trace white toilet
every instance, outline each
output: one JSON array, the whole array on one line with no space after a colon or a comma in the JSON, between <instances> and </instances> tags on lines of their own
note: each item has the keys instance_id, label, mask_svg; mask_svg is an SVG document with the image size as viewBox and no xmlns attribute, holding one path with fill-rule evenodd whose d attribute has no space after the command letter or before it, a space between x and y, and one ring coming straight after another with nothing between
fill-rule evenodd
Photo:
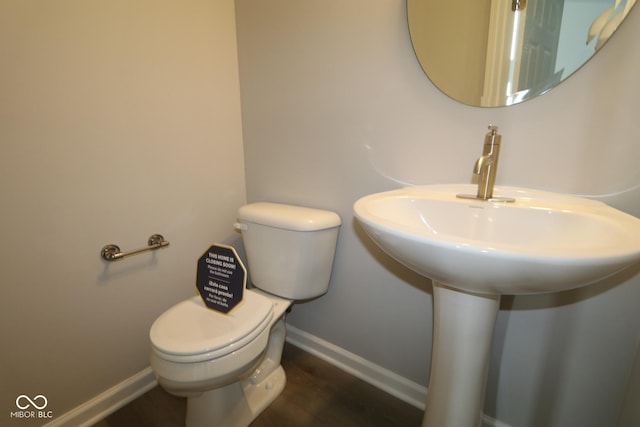
<instances>
[{"instance_id":1,"label":"white toilet","mask_svg":"<svg viewBox=\"0 0 640 427\"><path fill-rule=\"evenodd\" d=\"M240 207L235 227L241 231L246 253L250 278L255 288L245 289L242 302L226 314L207 308L199 295L169 308L155 321L150 329L151 351L151 366L160 385L169 393L187 397L186 427L243 427L249 425L284 389L286 378L280 362L286 334L284 314L293 301L313 298L324 294L327 290L332 268L340 220L337 214L329 211L271 203L255 203Z\"/></svg>"}]
</instances>

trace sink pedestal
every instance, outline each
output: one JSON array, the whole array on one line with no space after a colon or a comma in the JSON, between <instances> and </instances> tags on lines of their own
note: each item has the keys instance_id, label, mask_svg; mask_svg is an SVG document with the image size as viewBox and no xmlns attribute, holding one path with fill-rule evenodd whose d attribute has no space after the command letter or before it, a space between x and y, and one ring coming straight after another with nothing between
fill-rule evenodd
<instances>
[{"instance_id":1,"label":"sink pedestal","mask_svg":"<svg viewBox=\"0 0 640 427\"><path fill-rule=\"evenodd\" d=\"M480 426L482 417L486 382L493 332L500 301L500 295L478 294L460 291L434 281L433 285L434 301L434 325L432 355L425 414L422 427L465 427Z\"/></svg>"}]
</instances>

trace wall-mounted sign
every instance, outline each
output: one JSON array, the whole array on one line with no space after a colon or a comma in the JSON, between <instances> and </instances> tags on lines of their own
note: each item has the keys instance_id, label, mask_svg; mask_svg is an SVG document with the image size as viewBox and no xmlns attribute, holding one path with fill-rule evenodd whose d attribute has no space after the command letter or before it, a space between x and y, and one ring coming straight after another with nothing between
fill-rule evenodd
<instances>
[{"instance_id":1,"label":"wall-mounted sign","mask_svg":"<svg viewBox=\"0 0 640 427\"><path fill-rule=\"evenodd\" d=\"M246 284L247 271L233 247L214 243L198 260L196 286L205 304L209 308L226 314L241 302Z\"/></svg>"}]
</instances>

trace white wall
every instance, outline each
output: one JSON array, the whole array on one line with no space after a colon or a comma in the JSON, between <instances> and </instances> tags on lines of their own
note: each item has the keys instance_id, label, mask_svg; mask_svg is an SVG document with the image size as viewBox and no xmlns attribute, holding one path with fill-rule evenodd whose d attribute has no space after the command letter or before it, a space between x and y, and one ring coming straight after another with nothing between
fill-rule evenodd
<instances>
[{"instance_id":1,"label":"white wall","mask_svg":"<svg viewBox=\"0 0 640 427\"><path fill-rule=\"evenodd\" d=\"M640 54L635 44L640 37L640 10L632 10L625 25L590 63L558 88L538 99L508 108L482 109L463 106L442 95L424 76L413 54L407 31L404 0L237 0L238 37L248 200L284 201L339 211L343 221L330 292L318 300L295 306L288 322L420 384L427 385L431 332L431 283L403 269L374 248L352 219L351 204L361 196L406 185L469 181L488 123L499 125L503 138L498 184L525 186L597 197L640 216L640 168L636 165L640 154ZM485 413L513 426L615 426L640 333L640 277L629 274L622 283L605 283L580 291L548 296L506 298L498 320Z\"/></svg>"},{"instance_id":2,"label":"white wall","mask_svg":"<svg viewBox=\"0 0 640 427\"><path fill-rule=\"evenodd\" d=\"M0 425L28 426L29 421L10 419L18 394L45 395L55 418L148 366L148 330L153 320L167 307L195 293L195 270L197 259L212 243L236 238L232 226L238 207L245 202L245 191L234 9L233 1L167 1L145 0L107 1L62 0L51 2L29 0L0 2L0 283ZM115 242L125 251L143 247L151 233L162 233L171 244L167 249L108 264L99 259L100 248Z\"/></svg>"}]
</instances>

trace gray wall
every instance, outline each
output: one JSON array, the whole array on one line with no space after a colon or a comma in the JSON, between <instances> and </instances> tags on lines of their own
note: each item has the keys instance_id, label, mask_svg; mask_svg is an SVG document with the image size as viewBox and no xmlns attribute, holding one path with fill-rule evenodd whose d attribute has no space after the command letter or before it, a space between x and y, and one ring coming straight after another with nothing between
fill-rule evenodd
<instances>
[{"instance_id":1,"label":"gray wall","mask_svg":"<svg viewBox=\"0 0 640 427\"><path fill-rule=\"evenodd\" d=\"M598 56L558 88L540 98L511 108L481 109L462 106L443 95L426 79L414 57L406 26L403 0L269 0L236 0L247 190L248 201L270 200L337 210L343 219L334 273L328 294L312 302L297 305L288 319L291 324L420 384L427 384L430 353L432 303L430 282L402 269L373 247L352 219L351 204L363 195L408 185L469 181L488 123L499 124L503 138L498 184L523 186L595 197L640 216L640 168L636 165L640 154L640 82L640 54L634 43L640 38L640 11L633 9L625 25ZM640 334L640 277L630 274L620 283L603 283L584 290L548 296L505 298L496 330L485 413L513 426L593 426L614 425L619 415Z\"/></svg>"},{"instance_id":2,"label":"gray wall","mask_svg":"<svg viewBox=\"0 0 640 427\"><path fill-rule=\"evenodd\" d=\"M27 1L0 1L0 247L0 425L28 426L40 423L9 417L18 395L44 395L55 418L148 367L148 333L151 323L165 308L195 293L195 261L212 243L235 237L232 224L245 197L234 8L233 0L210 2L193 1L167 2L136 0L110 2L61 0L53 2ZM107 265L98 257L101 247L115 242L125 251L145 246L149 235L161 232L171 244L167 249Z\"/></svg>"}]
</instances>

